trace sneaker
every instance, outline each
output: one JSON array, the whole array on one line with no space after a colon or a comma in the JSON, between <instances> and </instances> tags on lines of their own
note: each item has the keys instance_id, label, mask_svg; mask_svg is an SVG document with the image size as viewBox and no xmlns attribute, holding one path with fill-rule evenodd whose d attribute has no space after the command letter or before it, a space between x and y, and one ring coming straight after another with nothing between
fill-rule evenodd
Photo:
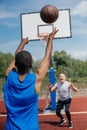
<instances>
[{"instance_id":1,"label":"sneaker","mask_svg":"<svg viewBox=\"0 0 87 130\"><path fill-rule=\"evenodd\" d=\"M60 126L62 126L65 122L66 124L66 120L65 119L61 119L61 121L57 124Z\"/></svg>"},{"instance_id":2,"label":"sneaker","mask_svg":"<svg viewBox=\"0 0 87 130\"><path fill-rule=\"evenodd\" d=\"M69 122L68 127L69 128L73 128L73 123L71 122L73 121Z\"/></svg>"}]
</instances>

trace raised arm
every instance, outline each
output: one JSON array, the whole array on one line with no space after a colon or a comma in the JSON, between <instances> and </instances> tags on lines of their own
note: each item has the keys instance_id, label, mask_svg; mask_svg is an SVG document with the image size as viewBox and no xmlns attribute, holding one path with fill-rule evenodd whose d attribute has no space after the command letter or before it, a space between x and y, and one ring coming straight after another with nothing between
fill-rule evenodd
<instances>
[{"instance_id":1,"label":"raised arm","mask_svg":"<svg viewBox=\"0 0 87 130\"><path fill-rule=\"evenodd\" d=\"M50 60L52 52L52 42L54 38L54 37L58 30L55 28L52 33L50 33L48 37L46 49L44 58L42 60L40 66L36 72L37 81L36 82L36 93L39 93L40 91L40 86L42 81L48 70L49 64L50 64Z\"/></svg>"},{"instance_id":2,"label":"raised arm","mask_svg":"<svg viewBox=\"0 0 87 130\"><path fill-rule=\"evenodd\" d=\"M70 82L69 88L70 88L75 92L79 91L78 90L78 88L71 83Z\"/></svg>"},{"instance_id":3,"label":"raised arm","mask_svg":"<svg viewBox=\"0 0 87 130\"><path fill-rule=\"evenodd\" d=\"M26 45L29 41L28 38L23 38L25 39L22 39L15 53L16 56L16 54L24 49L25 43ZM6 71L6 77L7 77L10 71L14 68L16 68L15 65L15 55L14 57L14 58L8 67Z\"/></svg>"}]
</instances>

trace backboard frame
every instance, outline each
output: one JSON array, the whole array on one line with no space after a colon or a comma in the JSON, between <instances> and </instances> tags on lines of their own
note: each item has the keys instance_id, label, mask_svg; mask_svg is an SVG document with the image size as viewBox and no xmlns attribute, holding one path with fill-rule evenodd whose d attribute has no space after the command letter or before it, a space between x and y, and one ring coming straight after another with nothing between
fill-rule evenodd
<instances>
[{"instance_id":1,"label":"backboard frame","mask_svg":"<svg viewBox=\"0 0 87 130\"><path fill-rule=\"evenodd\" d=\"M35 14L36 16L40 17L40 12L31 12L29 13L21 13L20 17L21 21L21 39L23 39L25 37L29 37L30 42L31 41L35 41L40 40L38 36L36 36L35 40L34 38L31 38L25 34L23 34L27 31L24 32L25 27L27 29L26 25L27 26L28 25L24 24L24 20L25 22L25 23L29 24L27 23L29 19L27 20L26 20L22 17L26 17L26 15L28 19L29 15L33 16L33 18ZM59 9L59 16L58 20L60 17L60 13L65 11L66 12L67 10L68 17L67 15L68 19L67 17L68 21L68 25L69 35L65 36L60 36L62 37L57 36L56 35L54 39L59 39L68 38L72 38L72 34L71 21L70 9ZM50 24L48 24L44 23L41 19L40 24L36 25L39 26L47 25L45 26L53 25L53 28L56 26L54 25L59 23L55 23L57 22ZM36 34L37 35L38 33L38 29L37 29ZM32 20L31 22L33 23L36 22ZM35 29L32 30L31 28L31 32ZM65 22L64 19L63 22ZM35 27L37 28L38 28L39 27ZM29 25L28 26L29 28Z\"/></svg>"}]
</instances>

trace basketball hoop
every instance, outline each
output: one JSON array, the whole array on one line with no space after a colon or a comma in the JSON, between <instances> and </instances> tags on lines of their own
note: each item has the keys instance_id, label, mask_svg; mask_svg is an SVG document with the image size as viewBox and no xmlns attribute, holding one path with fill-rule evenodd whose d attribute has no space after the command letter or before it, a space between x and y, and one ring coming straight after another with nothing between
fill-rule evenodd
<instances>
[{"instance_id":1,"label":"basketball hoop","mask_svg":"<svg viewBox=\"0 0 87 130\"><path fill-rule=\"evenodd\" d=\"M40 40L42 45L43 43L43 46L45 46L47 42L49 34L50 33L40 33L39 32L38 37Z\"/></svg>"},{"instance_id":2,"label":"basketball hoop","mask_svg":"<svg viewBox=\"0 0 87 130\"><path fill-rule=\"evenodd\" d=\"M47 41L48 39L49 33L39 33L38 36L40 40L43 47L46 46Z\"/></svg>"},{"instance_id":3,"label":"basketball hoop","mask_svg":"<svg viewBox=\"0 0 87 130\"><path fill-rule=\"evenodd\" d=\"M39 33L38 36L39 39L46 40L48 39L49 33Z\"/></svg>"}]
</instances>

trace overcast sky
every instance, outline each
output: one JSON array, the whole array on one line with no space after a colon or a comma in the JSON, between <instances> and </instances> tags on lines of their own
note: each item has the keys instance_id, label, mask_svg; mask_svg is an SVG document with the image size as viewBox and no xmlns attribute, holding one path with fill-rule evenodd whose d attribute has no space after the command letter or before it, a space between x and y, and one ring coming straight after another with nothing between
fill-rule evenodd
<instances>
[{"instance_id":1,"label":"overcast sky","mask_svg":"<svg viewBox=\"0 0 87 130\"><path fill-rule=\"evenodd\" d=\"M40 11L43 6L47 4L51 4L55 5L58 9L70 9L71 19L72 34L72 38L60 39L54 40L53 47L53 52L57 50L59 51L64 50L73 57L76 58L83 60L87 59L87 0L65 0L13 0L15 1L9 0L0 0L0 52L6 52L4 53L11 52L13 55L15 51L20 42L21 38L21 29L20 14L23 13L37 12ZM25 47L25 49L30 51L35 59L39 59L43 57L45 48L43 44L41 42L43 41L37 41L31 42L30 40L30 44Z\"/></svg>"}]
</instances>

